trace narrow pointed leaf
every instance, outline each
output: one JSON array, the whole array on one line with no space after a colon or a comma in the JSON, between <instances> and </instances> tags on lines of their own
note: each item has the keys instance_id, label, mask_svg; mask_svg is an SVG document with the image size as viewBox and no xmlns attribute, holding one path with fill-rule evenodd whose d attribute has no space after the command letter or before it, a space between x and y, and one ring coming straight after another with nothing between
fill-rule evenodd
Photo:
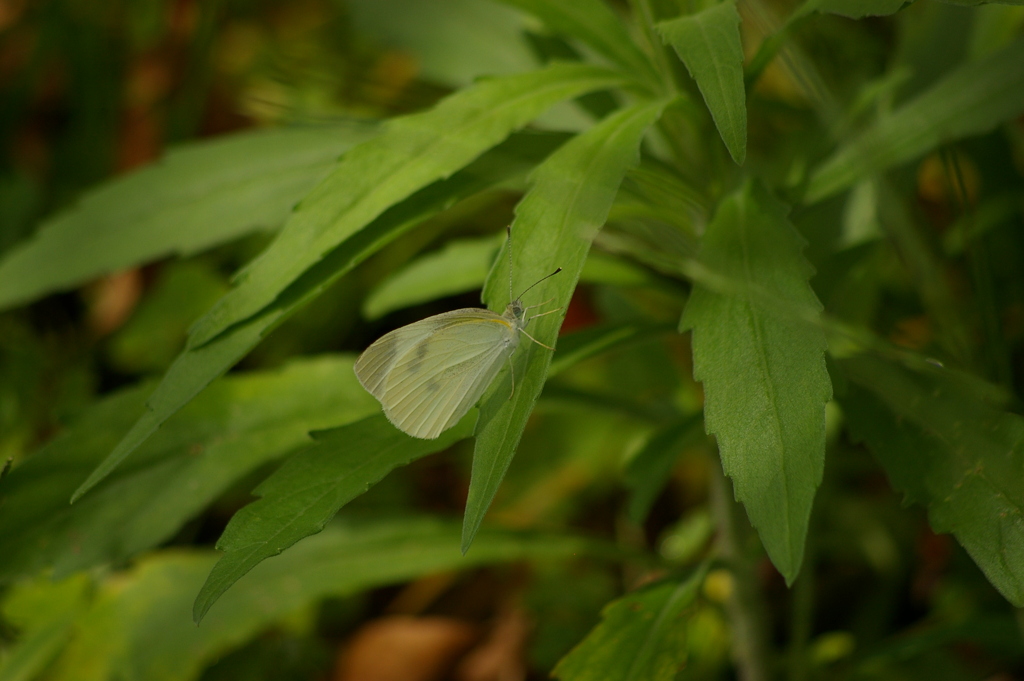
<instances>
[{"instance_id":1,"label":"narrow pointed leaf","mask_svg":"<svg viewBox=\"0 0 1024 681\"><path fill-rule=\"evenodd\" d=\"M786 217L786 208L758 185L749 184L723 202L703 238L699 261L708 269L738 283L735 293L718 293L696 283L680 324L682 329L693 329L694 377L704 383L706 430L717 438L723 466L775 566L790 584L799 571L813 498L822 476L825 440L825 405L831 397L831 385L824 361L826 342L822 329L807 320L822 309L808 283L811 269L800 253L804 242ZM772 307L764 301L774 299L784 304ZM799 310L803 314L788 314L782 309Z\"/></svg>"},{"instance_id":2,"label":"narrow pointed leaf","mask_svg":"<svg viewBox=\"0 0 1024 681\"><path fill-rule=\"evenodd\" d=\"M884 117L825 161L814 173L807 188L805 200L811 204L851 186L867 176L916 158L948 142L989 131L1002 122L1014 119L1024 111L1024 52L1024 38L1020 38L1005 48L987 55L983 60L962 65L921 95Z\"/></svg>"},{"instance_id":3,"label":"narrow pointed leaf","mask_svg":"<svg viewBox=\"0 0 1024 681\"><path fill-rule=\"evenodd\" d=\"M685 16L658 24L658 30L665 43L672 46L698 85L722 139L736 163L742 165L745 159L747 132L743 64L743 52L739 28L740 18L733 0L727 0L689 16Z\"/></svg>"},{"instance_id":4,"label":"narrow pointed leaf","mask_svg":"<svg viewBox=\"0 0 1024 681\"><path fill-rule=\"evenodd\" d=\"M885 470L894 488L905 493L907 500L925 506L934 531L953 533L999 592L1019 608L1024 604L1024 417L995 408L970 387L945 370L912 371L900 365L867 356L857 356L839 363L849 381L845 394L839 397L852 433L867 444Z\"/></svg>"},{"instance_id":5,"label":"narrow pointed leaf","mask_svg":"<svg viewBox=\"0 0 1024 681\"><path fill-rule=\"evenodd\" d=\"M106 563L118 563L169 539L188 521L198 515L230 486L254 470L311 443L308 431L341 425L373 414L380 408L355 379L352 356L327 356L293 362L278 370L242 373L222 379L177 415L142 447L130 466L123 467L80 502L69 506L68 497L89 470L105 457L143 403L152 386L144 385L114 394L86 411L78 421L18 466L0 482L0 584L46 570L57 577Z\"/></svg>"},{"instance_id":6,"label":"narrow pointed leaf","mask_svg":"<svg viewBox=\"0 0 1024 681\"><path fill-rule=\"evenodd\" d=\"M555 64L541 71L484 80L445 99L429 111L389 120L378 136L348 152L332 173L301 201L274 243L239 274L237 286L192 327L189 346L198 348L229 327L266 308L287 287L342 242L363 229L388 208L430 184L453 174L557 103L589 92L621 84L622 77L606 69L580 64Z\"/></svg>"},{"instance_id":7,"label":"narrow pointed leaf","mask_svg":"<svg viewBox=\"0 0 1024 681\"><path fill-rule=\"evenodd\" d=\"M592 239L604 223L624 173L638 163L639 146L646 130L659 116L667 101L641 103L613 114L593 128L570 141L551 156L530 176L531 187L517 207L510 242L514 264L513 289L520 292L560 266L563 271L530 291L526 305L549 300L552 308L567 306L583 269ZM506 373L483 398L464 523L463 549L467 551L512 459L532 408L544 385L552 352L524 338L516 353L517 366L515 391L511 398L511 377ZM509 301L508 259L499 256L486 283L483 297L489 308L502 311ZM529 331L539 342L554 348L564 312L542 317L529 326Z\"/></svg>"},{"instance_id":8,"label":"narrow pointed leaf","mask_svg":"<svg viewBox=\"0 0 1024 681\"><path fill-rule=\"evenodd\" d=\"M687 623L707 571L706 566L683 578L669 578L631 593L607 605L602 612L602 621L553 670L552 675L563 681L672 681L685 665L687 656Z\"/></svg>"},{"instance_id":9,"label":"narrow pointed leaf","mask_svg":"<svg viewBox=\"0 0 1024 681\"><path fill-rule=\"evenodd\" d=\"M500 0L506 4L516 7L535 16L555 32L581 40L597 52L623 68L629 74L643 79L650 85L659 83L660 79L651 62L629 34L623 21L604 0Z\"/></svg>"},{"instance_id":10,"label":"narrow pointed leaf","mask_svg":"<svg viewBox=\"0 0 1024 681\"><path fill-rule=\"evenodd\" d=\"M344 151L376 133L376 126L351 124L250 132L174 148L162 161L88 191L78 203L43 223L36 235L0 258L0 309L28 302L49 293L74 287L99 276L173 254L190 255L258 229L276 228L283 224L295 203L327 174Z\"/></svg>"},{"instance_id":11,"label":"narrow pointed leaf","mask_svg":"<svg viewBox=\"0 0 1024 681\"><path fill-rule=\"evenodd\" d=\"M547 155L565 139L562 135L518 134L449 179L430 186L389 210L370 225L336 248L315 267L279 296L274 304L242 323L235 325L212 342L198 348L187 348L174 363L147 402L143 413L112 451L77 489L71 499L76 500L113 470L172 415L190 401L212 381L225 372L275 328L340 277L382 247L421 222L454 204L495 184L522 174Z\"/></svg>"},{"instance_id":12,"label":"narrow pointed leaf","mask_svg":"<svg viewBox=\"0 0 1024 681\"><path fill-rule=\"evenodd\" d=\"M393 427L381 413L348 425L315 434L316 444L294 456L253 492L261 498L240 510L233 516L216 546L225 553L214 567L196 598L193 611L195 622L200 622L215 602L240 578L265 559L277 555L307 536L320 532L342 506L366 491L393 469L429 454L445 449L458 440L471 436L476 423L476 412L471 412L461 423L431 441L411 437Z\"/></svg>"}]
</instances>

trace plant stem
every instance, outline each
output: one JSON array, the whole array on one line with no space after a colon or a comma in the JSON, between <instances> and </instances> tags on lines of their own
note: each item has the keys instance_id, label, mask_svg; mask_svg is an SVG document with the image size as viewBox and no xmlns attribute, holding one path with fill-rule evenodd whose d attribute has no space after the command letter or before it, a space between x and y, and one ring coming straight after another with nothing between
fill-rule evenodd
<instances>
[{"instance_id":1,"label":"plant stem","mask_svg":"<svg viewBox=\"0 0 1024 681\"><path fill-rule=\"evenodd\" d=\"M792 612L790 620L790 641L788 655L789 681L805 681L808 671L807 646L810 639L813 623L814 599L814 550L812 536L809 532L805 546L804 565L792 588Z\"/></svg>"},{"instance_id":2,"label":"plant stem","mask_svg":"<svg viewBox=\"0 0 1024 681\"><path fill-rule=\"evenodd\" d=\"M742 681L766 681L770 678L768 663L768 648L766 631L767 613L754 568L744 548L750 528L741 508L734 498L731 483L724 475L717 459L712 467L711 480L711 507L717 526L721 556L730 565L733 577L733 588L726 605L732 628L732 655L737 671L737 677Z\"/></svg>"}]
</instances>

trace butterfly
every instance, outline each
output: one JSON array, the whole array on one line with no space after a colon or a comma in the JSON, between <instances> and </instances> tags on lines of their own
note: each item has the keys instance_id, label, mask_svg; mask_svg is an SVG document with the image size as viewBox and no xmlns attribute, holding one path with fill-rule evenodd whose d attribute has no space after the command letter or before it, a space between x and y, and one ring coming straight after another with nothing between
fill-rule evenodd
<instances>
[{"instance_id":1,"label":"butterfly","mask_svg":"<svg viewBox=\"0 0 1024 681\"><path fill-rule=\"evenodd\" d=\"M511 357L518 346L521 334L545 348L554 350L531 336L525 329L533 318L560 311L556 309L527 317L527 311L545 304L524 307L521 298L533 287L560 272L559 268L529 287L510 302L502 314L479 308L466 308L438 314L389 332L369 346L356 361L354 371L362 386L379 401L388 420L400 430L416 438L434 439L458 422L479 400L507 359L512 368ZM512 298L511 277L511 251L509 247L510 267L510 298Z\"/></svg>"}]
</instances>

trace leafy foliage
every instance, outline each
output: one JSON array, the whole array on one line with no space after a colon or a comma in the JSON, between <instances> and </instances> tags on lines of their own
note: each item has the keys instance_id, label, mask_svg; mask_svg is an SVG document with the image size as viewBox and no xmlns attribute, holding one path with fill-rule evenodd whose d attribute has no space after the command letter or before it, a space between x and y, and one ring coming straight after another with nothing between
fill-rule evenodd
<instances>
[{"instance_id":1,"label":"leafy foliage","mask_svg":"<svg viewBox=\"0 0 1024 681\"><path fill-rule=\"evenodd\" d=\"M491 79L451 96L429 111L391 120L378 136L347 153L329 177L304 198L274 244L239 275L238 286L198 321L190 333L190 347L201 347L224 330L267 307L286 288L328 253L364 228L388 208L435 181L448 177L558 102L600 88L618 85L622 79L613 72L584 65L564 64L533 73Z\"/></svg>"},{"instance_id":2,"label":"leafy foliage","mask_svg":"<svg viewBox=\"0 0 1024 681\"><path fill-rule=\"evenodd\" d=\"M142 447L132 466L123 468L78 504L68 505L67 498L86 472L99 462L142 407L148 386L144 385L112 395L92 408L72 427L0 481L6 511L0 516L0 550L6 558L0 568L0 577L5 583L50 567L57 577L104 563L122 561L169 539L183 524L199 513L235 482L258 468L310 443L309 431L353 422L375 412L375 403L354 379L352 357L326 357L295 362L282 369L223 379L194 401Z\"/></svg>"},{"instance_id":3,"label":"leafy foliage","mask_svg":"<svg viewBox=\"0 0 1024 681\"><path fill-rule=\"evenodd\" d=\"M106 476L170 417L216 378L223 374L259 342L265 335L353 267L392 240L459 199L470 196L520 171L517 154L525 154L526 158L546 155L555 140L543 135L533 144L512 144L510 149L500 147L463 171L418 193L385 213L359 234L327 255L319 265L308 272L259 314L231 327L212 342L196 348L186 348L170 367L161 383L147 401L147 409L112 451L75 492L72 498L76 499ZM505 159L503 163L495 163L496 157Z\"/></svg>"},{"instance_id":4,"label":"leafy foliage","mask_svg":"<svg viewBox=\"0 0 1024 681\"><path fill-rule=\"evenodd\" d=\"M439 678L613 678L718 679L1011 678L1024 661L1016 606L1024 605L1020 402L1024 340L1024 164L1024 6L980 0L808 0L800 3L646 0L451 0L351 0L292 3L173 3L145 0L94 8L16 3L2 14L0 225L0 679L310 679L345 674L361 657L396 664L414 655L398 629L459 632L457 644L432 644ZM446 310L480 305L497 311L521 293L531 319L518 347L469 416L435 440L415 440L392 428L351 371L355 355L391 329ZM383 635L388 655L363 655Z\"/></svg>"},{"instance_id":5,"label":"leafy foliage","mask_svg":"<svg viewBox=\"0 0 1024 681\"><path fill-rule=\"evenodd\" d=\"M1011 119L1024 111L1024 79L1019 66L1024 57L1024 38L990 55L980 62L961 66L927 91L881 119L823 163L814 173L807 188L806 201L815 202L851 185L859 179L899 163L910 160L945 143L988 131L1001 122Z\"/></svg>"},{"instance_id":6,"label":"leafy foliage","mask_svg":"<svg viewBox=\"0 0 1024 681\"><path fill-rule=\"evenodd\" d=\"M189 615L192 599L216 559L210 553L172 552L145 560L119 583L103 584L68 646L54 664L53 679L104 679L114 676L130 679L193 679L203 664L265 629L268 625L328 595L342 595L467 563L457 551L458 531L456 526L426 518L366 525L339 525L307 540L274 561L267 562L246 576L197 628ZM524 535L504 532L481 534L477 555L467 560L477 564L532 558L550 559L590 549L584 540L562 536Z\"/></svg>"},{"instance_id":7,"label":"leafy foliage","mask_svg":"<svg viewBox=\"0 0 1024 681\"><path fill-rule=\"evenodd\" d=\"M198 623L217 599L235 582L265 558L277 555L304 537L319 532L344 504L364 492L393 469L425 455L446 449L454 442L470 435L475 427L476 414L470 413L460 424L435 440L417 440L394 429L382 415L376 415L346 426L316 434L316 445L292 458L254 491L261 499L235 514L217 545L226 554L214 567L196 599L194 617Z\"/></svg>"}]
</instances>

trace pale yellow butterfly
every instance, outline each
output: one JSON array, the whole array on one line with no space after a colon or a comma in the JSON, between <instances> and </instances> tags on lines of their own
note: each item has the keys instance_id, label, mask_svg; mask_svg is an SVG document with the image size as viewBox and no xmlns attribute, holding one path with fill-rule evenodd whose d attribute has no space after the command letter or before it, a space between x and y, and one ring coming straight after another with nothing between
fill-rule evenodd
<instances>
[{"instance_id":1,"label":"pale yellow butterfly","mask_svg":"<svg viewBox=\"0 0 1024 681\"><path fill-rule=\"evenodd\" d=\"M544 348L552 349L533 338L525 329L533 318L559 311L554 310L527 317L527 310L541 306L523 307L521 300L523 295L542 281L560 272L559 268L525 290L509 303L503 315L481 308L466 308L435 315L392 331L377 340L361 354L354 366L355 374L366 390L379 400L389 421L404 432L416 438L433 439L458 422L479 400L507 359L511 367L511 357L518 345L520 332ZM511 251L509 247L510 295L512 299L511 276Z\"/></svg>"}]
</instances>

